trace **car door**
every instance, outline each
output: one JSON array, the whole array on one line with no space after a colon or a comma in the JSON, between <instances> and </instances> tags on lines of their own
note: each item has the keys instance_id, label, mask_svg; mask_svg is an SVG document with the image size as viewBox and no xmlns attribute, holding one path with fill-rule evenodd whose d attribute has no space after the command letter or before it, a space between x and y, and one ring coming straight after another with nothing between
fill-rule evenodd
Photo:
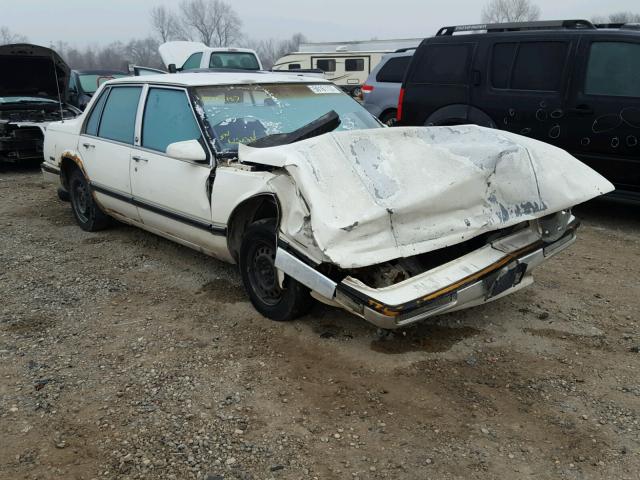
<instances>
[{"instance_id":1,"label":"car door","mask_svg":"<svg viewBox=\"0 0 640 480\"><path fill-rule=\"evenodd\" d=\"M571 97L569 114L572 122L571 142L566 149L611 181L618 189L640 193L640 35L600 34L584 36L579 49L580 67L577 72Z\"/></svg>"},{"instance_id":2,"label":"car door","mask_svg":"<svg viewBox=\"0 0 640 480\"><path fill-rule=\"evenodd\" d=\"M137 85L110 86L103 90L88 116L79 139L78 148L84 169L97 200L104 209L136 221L140 220L138 210L132 201L132 193L130 177L130 166L132 147L135 142L135 132L136 118L143 86Z\"/></svg>"},{"instance_id":3,"label":"car door","mask_svg":"<svg viewBox=\"0 0 640 480\"><path fill-rule=\"evenodd\" d=\"M132 158L131 175L133 195L144 224L153 229L214 253L224 244L224 228L218 228L212 225L211 200L211 157L185 89L169 87L149 86L141 116L140 141ZM170 157L165 151L171 143L197 139L207 152L207 160L203 162L188 161Z\"/></svg>"},{"instance_id":4,"label":"car door","mask_svg":"<svg viewBox=\"0 0 640 480\"><path fill-rule=\"evenodd\" d=\"M571 62L576 42L564 36L550 33L543 38L539 36L500 39L497 35L495 41L483 42L474 69L477 73L477 81L472 90L472 105L488 115L498 128L560 146L565 144L567 137L567 113L565 109L565 92L567 88Z\"/></svg>"}]
</instances>

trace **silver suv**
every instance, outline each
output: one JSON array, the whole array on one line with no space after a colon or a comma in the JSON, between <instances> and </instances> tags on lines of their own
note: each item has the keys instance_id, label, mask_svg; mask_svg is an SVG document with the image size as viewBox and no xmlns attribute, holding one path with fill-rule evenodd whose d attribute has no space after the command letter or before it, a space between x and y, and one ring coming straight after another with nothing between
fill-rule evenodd
<instances>
[{"instance_id":1,"label":"silver suv","mask_svg":"<svg viewBox=\"0 0 640 480\"><path fill-rule=\"evenodd\" d=\"M377 66L373 69L362 88L363 104L366 109L373 115L380 119L380 121L390 126L395 125L399 93L405 72L416 49L402 49L392 53L385 55Z\"/></svg>"}]
</instances>

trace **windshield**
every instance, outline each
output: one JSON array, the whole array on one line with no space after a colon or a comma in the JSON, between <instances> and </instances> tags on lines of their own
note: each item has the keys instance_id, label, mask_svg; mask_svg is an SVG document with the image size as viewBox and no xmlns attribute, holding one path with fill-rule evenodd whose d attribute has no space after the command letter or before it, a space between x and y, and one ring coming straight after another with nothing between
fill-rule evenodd
<instances>
[{"instance_id":1,"label":"windshield","mask_svg":"<svg viewBox=\"0 0 640 480\"><path fill-rule=\"evenodd\" d=\"M106 81L127 76L128 75L124 74L83 74L79 75L80 84L83 92L87 94L92 95L102 83L106 82Z\"/></svg>"},{"instance_id":2,"label":"windshield","mask_svg":"<svg viewBox=\"0 0 640 480\"><path fill-rule=\"evenodd\" d=\"M211 68L224 68L235 69L256 70L260 69L256 56L252 53L248 52L212 52L210 59L209 66Z\"/></svg>"},{"instance_id":3,"label":"windshield","mask_svg":"<svg viewBox=\"0 0 640 480\"><path fill-rule=\"evenodd\" d=\"M221 153L236 153L239 143L247 144L268 135L293 132L333 110L339 115L341 123L335 131L377 128L382 127L361 105L332 84L285 84L199 87L195 89L197 99L203 110L215 141L215 150Z\"/></svg>"},{"instance_id":4,"label":"windshield","mask_svg":"<svg viewBox=\"0 0 640 480\"><path fill-rule=\"evenodd\" d=\"M47 98L36 97L24 96L6 96L4 97L0 97L0 103L58 103L58 101L53 99Z\"/></svg>"}]
</instances>

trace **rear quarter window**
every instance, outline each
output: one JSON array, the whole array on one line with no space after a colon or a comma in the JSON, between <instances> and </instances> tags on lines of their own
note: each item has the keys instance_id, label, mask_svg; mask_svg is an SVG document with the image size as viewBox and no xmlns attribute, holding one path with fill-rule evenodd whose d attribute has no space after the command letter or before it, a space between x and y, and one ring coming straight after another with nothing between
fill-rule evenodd
<instances>
[{"instance_id":1,"label":"rear quarter window","mask_svg":"<svg viewBox=\"0 0 640 480\"><path fill-rule=\"evenodd\" d=\"M417 57L415 66L412 70L410 81L414 83L441 84L467 84L469 66L472 49L472 44L429 44L423 50L419 57Z\"/></svg>"}]
</instances>

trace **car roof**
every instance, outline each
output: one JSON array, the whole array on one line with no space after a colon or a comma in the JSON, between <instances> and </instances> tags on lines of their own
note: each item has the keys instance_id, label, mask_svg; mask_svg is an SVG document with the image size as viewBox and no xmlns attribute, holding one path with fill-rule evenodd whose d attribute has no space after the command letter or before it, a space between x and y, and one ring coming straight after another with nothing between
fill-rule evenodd
<instances>
[{"instance_id":1,"label":"car roof","mask_svg":"<svg viewBox=\"0 0 640 480\"><path fill-rule=\"evenodd\" d=\"M252 72L239 70L231 72L203 72L149 75L134 77L127 77L111 80L104 83L109 85L124 83L148 83L174 85L187 86L199 86L260 83L329 83L328 80L318 77L299 75L287 73L276 73L264 71L258 71Z\"/></svg>"},{"instance_id":2,"label":"car roof","mask_svg":"<svg viewBox=\"0 0 640 480\"><path fill-rule=\"evenodd\" d=\"M78 69L80 70L75 70L73 71L79 74L94 74L99 75L114 74L118 74L129 75L129 73L125 71L108 69Z\"/></svg>"},{"instance_id":3,"label":"car roof","mask_svg":"<svg viewBox=\"0 0 640 480\"><path fill-rule=\"evenodd\" d=\"M472 32L455 35L438 35L426 38L422 44L448 42L463 42L471 40L486 39L528 37L546 37L550 35L571 37L588 35L593 36L605 35L609 36L632 37L637 38L640 34L640 30L636 29L628 28L566 29L553 29L536 29L515 31L506 31Z\"/></svg>"}]
</instances>

